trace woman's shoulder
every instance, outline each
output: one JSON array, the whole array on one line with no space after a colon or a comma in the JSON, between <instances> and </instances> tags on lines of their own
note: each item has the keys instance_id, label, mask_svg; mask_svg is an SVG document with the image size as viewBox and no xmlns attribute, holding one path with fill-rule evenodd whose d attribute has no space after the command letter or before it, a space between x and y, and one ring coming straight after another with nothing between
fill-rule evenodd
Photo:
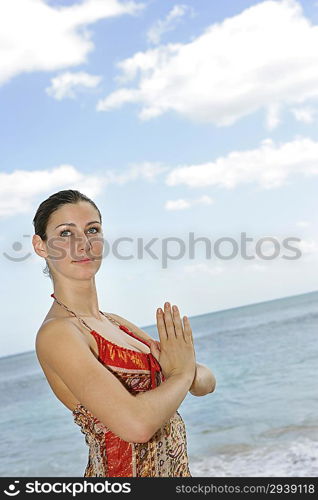
<instances>
[{"instance_id":1,"label":"woman's shoulder","mask_svg":"<svg viewBox=\"0 0 318 500\"><path fill-rule=\"evenodd\" d=\"M36 349L40 345L45 344L45 342L49 337L53 336L57 339L59 335L63 336L68 335L75 336L79 338L89 345L89 339L87 339L85 335L83 335L81 330L74 320L73 318L60 316L53 316L49 317L46 317L43 321L37 332L35 341Z\"/></svg>"},{"instance_id":2,"label":"woman's shoulder","mask_svg":"<svg viewBox=\"0 0 318 500\"><path fill-rule=\"evenodd\" d=\"M62 326L66 326L70 328L70 329L74 329L75 326L76 328L76 323L73 318L68 315L58 314L48 314L44 319L38 330L37 334L40 334L45 331L54 329L55 328L59 328Z\"/></svg>"},{"instance_id":3,"label":"woman's shoulder","mask_svg":"<svg viewBox=\"0 0 318 500\"><path fill-rule=\"evenodd\" d=\"M49 322L54 321L52 320L67 319L73 319L69 314L69 313L60 307L59 306L57 307L53 304L50 308L43 320L42 324L41 324L40 328Z\"/></svg>"}]
</instances>

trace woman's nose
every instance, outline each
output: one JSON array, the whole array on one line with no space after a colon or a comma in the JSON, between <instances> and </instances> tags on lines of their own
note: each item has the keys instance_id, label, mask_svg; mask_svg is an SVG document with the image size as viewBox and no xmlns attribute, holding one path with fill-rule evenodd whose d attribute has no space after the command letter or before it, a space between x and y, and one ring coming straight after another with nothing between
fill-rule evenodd
<instances>
[{"instance_id":1,"label":"woman's nose","mask_svg":"<svg viewBox=\"0 0 318 500\"><path fill-rule=\"evenodd\" d=\"M91 248L91 243L89 238L85 235L79 237L78 245L78 249L87 251L87 249Z\"/></svg>"}]
</instances>

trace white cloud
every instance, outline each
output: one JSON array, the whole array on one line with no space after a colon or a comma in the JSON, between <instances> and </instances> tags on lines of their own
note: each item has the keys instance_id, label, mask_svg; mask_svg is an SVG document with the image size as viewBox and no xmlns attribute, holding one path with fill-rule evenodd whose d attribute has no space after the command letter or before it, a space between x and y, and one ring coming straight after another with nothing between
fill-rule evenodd
<instances>
[{"instance_id":1,"label":"white cloud","mask_svg":"<svg viewBox=\"0 0 318 500\"><path fill-rule=\"evenodd\" d=\"M206 205L210 205L215 202L214 201L210 196L204 195L199 198L191 200L187 199L168 200L165 204L164 208L167 210L180 210L187 209L195 205L201 204Z\"/></svg>"},{"instance_id":2,"label":"white cloud","mask_svg":"<svg viewBox=\"0 0 318 500\"><path fill-rule=\"evenodd\" d=\"M10 0L0 2L0 85L8 81L18 74L34 71L52 71L84 63L88 54L94 47L90 34L85 27L101 19L127 14L134 15L144 8L144 4L136 4L133 0L123 4L118 0L84 0L80 3L74 3L70 6L56 7L49 6L44 0Z\"/></svg>"},{"instance_id":3,"label":"white cloud","mask_svg":"<svg viewBox=\"0 0 318 500\"><path fill-rule=\"evenodd\" d=\"M93 88L97 86L100 82L102 78L98 76L91 75L85 72L81 72L73 73L69 72L65 72L51 79L51 86L46 89L47 94L53 97L58 100L65 98L76 98L76 91L85 88Z\"/></svg>"},{"instance_id":4,"label":"white cloud","mask_svg":"<svg viewBox=\"0 0 318 500\"><path fill-rule=\"evenodd\" d=\"M249 267L253 270L257 271L258 272L262 272L267 271L267 269L266 265L261 264L257 263L249 263Z\"/></svg>"},{"instance_id":5,"label":"white cloud","mask_svg":"<svg viewBox=\"0 0 318 500\"><path fill-rule=\"evenodd\" d=\"M305 240L303 239L299 242L295 242L292 244L296 246L299 248L303 255L308 256L314 256L318 255L318 241L313 238L309 240Z\"/></svg>"},{"instance_id":6,"label":"white cloud","mask_svg":"<svg viewBox=\"0 0 318 500\"><path fill-rule=\"evenodd\" d=\"M202 164L180 166L174 169L167 175L166 180L167 185L172 186L184 184L190 187L196 187L219 186L230 189L244 183L255 183L264 188L276 188L286 183L289 176L296 174L306 176L318 175L318 143L308 138L298 138L293 141L276 145L272 139L263 140L259 148L245 151L232 151L226 156L220 157L213 161Z\"/></svg>"},{"instance_id":7,"label":"white cloud","mask_svg":"<svg viewBox=\"0 0 318 500\"><path fill-rule=\"evenodd\" d=\"M150 28L147 33L147 37L148 41L154 44L158 44L163 34L167 32L171 31L175 29L177 24L181 17L185 15L188 11L193 12L193 11L189 6L182 4L174 5L167 15L163 20L157 20Z\"/></svg>"},{"instance_id":8,"label":"white cloud","mask_svg":"<svg viewBox=\"0 0 318 500\"><path fill-rule=\"evenodd\" d=\"M281 108L282 107L277 104L273 103L274 104L269 105L267 109L266 121L266 125L269 130L272 130L277 127L281 120L280 114Z\"/></svg>"},{"instance_id":9,"label":"white cloud","mask_svg":"<svg viewBox=\"0 0 318 500\"><path fill-rule=\"evenodd\" d=\"M299 108L292 108L291 110L296 120L297 120L304 123L312 123L314 120L314 115L316 114L316 110L312 108L308 107L301 107Z\"/></svg>"},{"instance_id":10,"label":"white cloud","mask_svg":"<svg viewBox=\"0 0 318 500\"><path fill-rule=\"evenodd\" d=\"M139 117L144 120L156 117L170 111L176 112L194 121L214 123L218 126L229 126L241 118L262 109L266 112L268 129L274 129L280 122L280 110L286 106L297 106L309 99L318 99L318 27L314 25L304 16L301 5L295 0L283 0L279 1L267 0L246 9L239 14L208 27L203 34L188 43L167 44L142 52L135 53L132 57L119 62L118 66L122 73L117 80L121 84L137 80L136 84L130 88L120 88L98 102L97 109L101 111L108 111L129 102L136 102L142 105Z\"/></svg>"},{"instance_id":11,"label":"white cloud","mask_svg":"<svg viewBox=\"0 0 318 500\"><path fill-rule=\"evenodd\" d=\"M87 175L81 173L74 167L70 165L62 165L51 169L30 171L20 170L16 170L11 173L0 173L0 216L11 216L32 210L34 201L38 196L49 193L48 196L54 191L58 191L64 189L77 189L90 197L94 197L101 193L103 185L107 184L107 180L101 176L91 174Z\"/></svg>"},{"instance_id":12,"label":"white cloud","mask_svg":"<svg viewBox=\"0 0 318 500\"><path fill-rule=\"evenodd\" d=\"M17 215L16 214L28 212L34 209L34 203L38 196L50 195L53 192L66 189L76 189L93 198L97 196L103 192L104 187L110 184L123 184L138 179L144 179L149 182L153 182L156 176L167 170L167 168L157 163L146 162L138 165L134 165L121 173L117 173L111 170L87 174L82 173L72 165L61 165L51 169L27 171L28 170L16 170L11 173L0 173L0 217Z\"/></svg>"},{"instance_id":13,"label":"white cloud","mask_svg":"<svg viewBox=\"0 0 318 500\"><path fill-rule=\"evenodd\" d=\"M189 208L192 205L186 200L182 199L178 199L176 200L169 200L165 203L165 207L163 207L167 210L181 210Z\"/></svg>"},{"instance_id":14,"label":"white cloud","mask_svg":"<svg viewBox=\"0 0 318 500\"><path fill-rule=\"evenodd\" d=\"M205 274L203 275L208 275L215 276L220 274L224 272L224 267L218 264L213 266L205 264L206 263L198 263L196 264L185 265L184 267L184 271L189 274L200 275Z\"/></svg>"},{"instance_id":15,"label":"white cloud","mask_svg":"<svg viewBox=\"0 0 318 500\"><path fill-rule=\"evenodd\" d=\"M149 182L153 182L157 176L167 171L169 167L163 165L159 162L145 162L138 164L133 164L127 169L119 173L114 170L108 169L105 175L106 175L109 183L117 184L121 185L126 183L132 181L139 179L144 179Z\"/></svg>"},{"instance_id":16,"label":"white cloud","mask_svg":"<svg viewBox=\"0 0 318 500\"><path fill-rule=\"evenodd\" d=\"M297 224L296 225L299 227L308 227L312 224L308 221L299 221L295 223Z\"/></svg>"}]
</instances>

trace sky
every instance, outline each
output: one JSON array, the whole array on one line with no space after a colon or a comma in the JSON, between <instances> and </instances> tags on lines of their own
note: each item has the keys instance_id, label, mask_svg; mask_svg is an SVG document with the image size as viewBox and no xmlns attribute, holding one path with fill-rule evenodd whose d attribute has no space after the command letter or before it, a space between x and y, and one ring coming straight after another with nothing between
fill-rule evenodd
<instances>
[{"instance_id":1,"label":"sky","mask_svg":"<svg viewBox=\"0 0 318 500\"><path fill-rule=\"evenodd\" d=\"M102 214L104 235L110 246L96 278L100 310L117 314L142 327L155 323L155 310L167 301L178 305L182 315L192 316L316 290L318 277L317 240L318 176L318 1L256 0L136 1L102 0L71 1L53 0L7 0L0 2L0 170L1 320L0 357L33 350L36 334L51 305L52 282L42 273L46 262L35 253L32 246L33 218L39 204L53 193L65 189L77 189L94 200Z\"/></svg>"}]
</instances>

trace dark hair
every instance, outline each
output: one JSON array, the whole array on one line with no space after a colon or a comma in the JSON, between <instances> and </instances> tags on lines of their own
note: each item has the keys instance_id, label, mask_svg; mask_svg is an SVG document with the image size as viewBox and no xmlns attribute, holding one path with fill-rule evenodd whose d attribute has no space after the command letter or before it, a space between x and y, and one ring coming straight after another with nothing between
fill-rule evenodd
<instances>
[{"instance_id":1,"label":"dark hair","mask_svg":"<svg viewBox=\"0 0 318 500\"><path fill-rule=\"evenodd\" d=\"M64 190L54 193L40 204L33 219L33 223L36 235L39 235L43 241L47 240L46 230L49 219L52 213L62 206L68 203L73 204L83 201L90 203L97 211L100 218L100 222L102 222L102 216L97 206L92 200L82 193L77 190L68 189L70 190ZM46 267L43 271L43 273L53 279L47 262Z\"/></svg>"}]
</instances>

